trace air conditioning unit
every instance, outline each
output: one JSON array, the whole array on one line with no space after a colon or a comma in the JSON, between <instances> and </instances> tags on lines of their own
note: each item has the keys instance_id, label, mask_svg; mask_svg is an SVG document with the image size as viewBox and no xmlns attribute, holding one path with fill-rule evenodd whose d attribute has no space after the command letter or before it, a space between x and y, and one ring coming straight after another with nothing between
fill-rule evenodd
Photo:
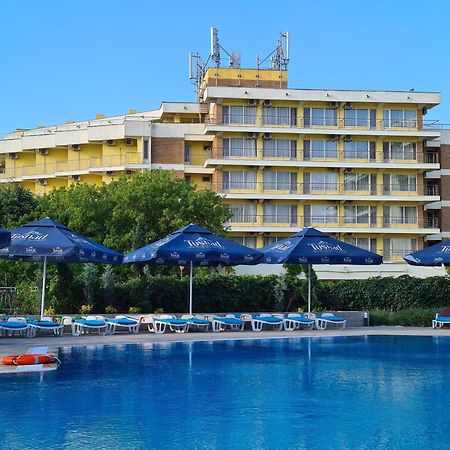
<instances>
[{"instance_id":1,"label":"air conditioning unit","mask_svg":"<svg viewBox=\"0 0 450 450\"><path fill-rule=\"evenodd\" d=\"M272 104L271 100L264 100L263 105L263 106L270 107L272 106Z\"/></svg>"},{"instance_id":2,"label":"air conditioning unit","mask_svg":"<svg viewBox=\"0 0 450 450\"><path fill-rule=\"evenodd\" d=\"M106 175L111 176L111 177L114 176L115 172L114 174L114 171L106 171Z\"/></svg>"},{"instance_id":3,"label":"air conditioning unit","mask_svg":"<svg viewBox=\"0 0 450 450\"><path fill-rule=\"evenodd\" d=\"M338 135L332 134L330 135L329 136L329 140L333 141L338 139L339 137Z\"/></svg>"},{"instance_id":4,"label":"air conditioning unit","mask_svg":"<svg viewBox=\"0 0 450 450\"><path fill-rule=\"evenodd\" d=\"M9 153L9 158L12 159L18 159L19 157L18 153Z\"/></svg>"},{"instance_id":5,"label":"air conditioning unit","mask_svg":"<svg viewBox=\"0 0 450 450\"><path fill-rule=\"evenodd\" d=\"M353 107L352 108L352 103L350 102L346 102L344 105L344 109L352 109Z\"/></svg>"},{"instance_id":6,"label":"air conditioning unit","mask_svg":"<svg viewBox=\"0 0 450 450\"><path fill-rule=\"evenodd\" d=\"M38 181L40 186L47 186L48 184L47 180L45 179L39 179L39 181Z\"/></svg>"},{"instance_id":7,"label":"air conditioning unit","mask_svg":"<svg viewBox=\"0 0 450 450\"><path fill-rule=\"evenodd\" d=\"M203 148L204 151L206 152L210 152L212 149L211 145L205 145Z\"/></svg>"},{"instance_id":8,"label":"air conditioning unit","mask_svg":"<svg viewBox=\"0 0 450 450\"><path fill-rule=\"evenodd\" d=\"M333 101L329 103L329 108L335 109L339 107L339 102Z\"/></svg>"},{"instance_id":9,"label":"air conditioning unit","mask_svg":"<svg viewBox=\"0 0 450 450\"><path fill-rule=\"evenodd\" d=\"M253 106L257 104L257 100L255 99L248 99L248 104L249 106Z\"/></svg>"},{"instance_id":10,"label":"air conditioning unit","mask_svg":"<svg viewBox=\"0 0 450 450\"><path fill-rule=\"evenodd\" d=\"M263 139L268 140L272 139L272 134L270 133L264 133L263 135Z\"/></svg>"},{"instance_id":11,"label":"air conditioning unit","mask_svg":"<svg viewBox=\"0 0 450 450\"><path fill-rule=\"evenodd\" d=\"M126 139L125 141L125 145L128 146L133 146L135 145L135 141L132 139Z\"/></svg>"},{"instance_id":12,"label":"air conditioning unit","mask_svg":"<svg viewBox=\"0 0 450 450\"><path fill-rule=\"evenodd\" d=\"M72 146L71 144L71 149L74 151L81 151L81 146L78 144L73 144Z\"/></svg>"},{"instance_id":13,"label":"air conditioning unit","mask_svg":"<svg viewBox=\"0 0 450 450\"><path fill-rule=\"evenodd\" d=\"M337 172L339 169L335 167L331 167L327 169L329 170L327 171L332 172Z\"/></svg>"},{"instance_id":14,"label":"air conditioning unit","mask_svg":"<svg viewBox=\"0 0 450 450\"><path fill-rule=\"evenodd\" d=\"M248 132L247 134L247 138L256 138L256 133L252 132Z\"/></svg>"},{"instance_id":15,"label":"air conditioning unit","mask_svg":"<svg viewBox=\"0 0 450 450\"><path fill-rule=\"evenodd\" d=\"M46 149L38 149L38 153L42 156L47 156L48 154L48 150Z\"/></svg>"},{"instance_id":16,"label":"air conditioning unit","mask_svg":"<svg viewBox=\"0 0 450 450\"><path fill-rule=\"evenodd\" d=\"M80 175L72 175L71 177L72 181L78 182L82 180L81 179Z\"/></svg>"},{"instance_id":17,"label":"air conditioning unit","mask_svg":"<svg viewBox=\"0 0 450 450\"><path fill-rule=\"evenodd\" d=\"M109 146L115 146L116 144L115 140L106 140L106 144Z\"/></svg>"},{"instance_id":18,"label":"air conditioning unit","mask_svg":"<svg viewBox=\"0 0 450 450\"><path fill-rule=\"evenodd\" d=\"M345 168L344 170L344 174L349 174L353 173L353 170L350 168Z\"/></svg>"},{"instance_id":19,"label":"air conditioning unit","mask_svg":"<svg viewBox=\"0 0 450 450\"><path fill-rule=\"evenodd\" d=\"M343 139L345 143L346 142L351 142L352 140L352 136L350 135L345 135Z\"/></svg>"},{"instance_id":20,"label":"air conditioning unit","mask_svg":"<svg viewBox=\"0 0 450 450\"><path fill-rule=\"evenodd\" d=\"M125 173L127 175L132 175L133 173L133 171L131 170L126 170Z\"/></svg>"}]
</instances>

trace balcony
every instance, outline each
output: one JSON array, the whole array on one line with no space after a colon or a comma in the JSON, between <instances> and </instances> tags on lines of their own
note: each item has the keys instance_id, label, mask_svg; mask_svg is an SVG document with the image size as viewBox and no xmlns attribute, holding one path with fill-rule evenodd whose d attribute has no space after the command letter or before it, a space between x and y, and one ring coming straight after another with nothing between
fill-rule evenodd
<instances>
[{"instance_id":1,"label":"balcony","mask_svg":"<svg viewBox=\"0 0 450 450\"><path fill-rule=\"evenodd\" d=\"M234 194L259 193L269 193L307 195L306 194L319 197L324 195L357 196L384 196L389 197L393 196L410 197L416 198L421 194L416 190L405 190L403 186L395 183L386 185L386 184L371 185L366 183L355 186L355 183L331 183L321 182L299 183L292 181L265 182L247 181L240 182L232 181L228 181L220 183L214 183L213 187L217 192ZM433 189L428 196L434 196L438 195ZM371 200L369 197L364 200Z\"/></svg>"},{"instance_id":2,"label":"balcony","mask_svg":"<svg viewBox=\"0 0 450 450\"><path fill-rule=\"evenodd\" d=\"M439 162L439 154L436 152L426 152L425 155L425 162L429 164L438 164Z\"/></svg>"},{"instance_id":3,"label":"balcony","mask_svg":"<svg viewBox=\"0 0 450 450\"><path fill-rule=\"evenodd\" d=\"M426 195L431 196L439 196L439 186L437 185L426 185L425 188Z\"/></svg>"},{"instance_id":4,"label":"balcony","mask_svg":"<svg viewBox=\"0 0 450 450\"><path fill-rule=\"evenodd\" d=\"M363 216L340 216L331 213L318 215L314 214L305 216L284 214L277 215L259 214L250 214L242 213L232 217L228 223L232 231L281 232L295 232L297 229L305 227L314 227L323 228L331 230L330 232L383 234L387 233L398 234L426 234L439 232L438 222L434 221L426 221L424 226L419 226L417 218L413 219L407 219L403 217L387 217L383 216L371 217L369 215Z\"/></svg>"},{"instance_id":5,"label":"balcony","mask_svg":"<svg viewBox=\"0 0 450 450\"><path fill-rule=\"evenodd\" d=\"M315 130L335 130L336 133L340 130L346 130L351 134L380 134L380 132L388 132L385 134L400 135L403 133L409 134L414 131L418 135L429 135L434 137L439 136L440 125L438 121L432 120L418 120L410 119L398 120L392 119L388 120L382 119L378 119L374 120L353 118L349 119L339 116L334 117L326 116L319 116L309 117L301 116L291 117L290 115L269 117L271 116L252 114L228 114L223 115L207 115L205 118L205 126L218 126L226 128L252 128L271 129L289 133L297 129L306 130L310 129Z\"/></svg>"}]
</instances>

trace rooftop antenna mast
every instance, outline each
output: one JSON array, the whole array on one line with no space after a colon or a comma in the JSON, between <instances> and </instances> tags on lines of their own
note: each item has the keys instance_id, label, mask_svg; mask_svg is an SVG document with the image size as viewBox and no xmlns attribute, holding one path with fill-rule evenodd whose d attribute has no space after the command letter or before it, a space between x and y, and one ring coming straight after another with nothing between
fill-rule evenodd
<instances>
[{"instance_id":1,"label":"rooftop antenna mast","mask_svg":"<svg viewBox=\"0 0 450 450\"><path fill-rule=\"evenodd\" d=\"M256 60L256 64L258 72L264 63L270 59L271 63L271 70L280 70L280 87L281 85L281 72L287 69L289 61L289 41L290 39L289 32L280 32L279 35L277 47L263 59L260 59L257 54Z\"/></svg>"},{"instance_id":2,"label":"rooftop antenna mast","mask_svg":"<svg viewBox=\"0 0 450 450\"><path fill-rule=\"evenodd\" d=\"M200 94L200 85L206 71L206 67L199 53L198 52L194 53L190 52L189 55L189 78L194 88L195 94L196 92L197 98Z\"/></svg>"}]
</instances>

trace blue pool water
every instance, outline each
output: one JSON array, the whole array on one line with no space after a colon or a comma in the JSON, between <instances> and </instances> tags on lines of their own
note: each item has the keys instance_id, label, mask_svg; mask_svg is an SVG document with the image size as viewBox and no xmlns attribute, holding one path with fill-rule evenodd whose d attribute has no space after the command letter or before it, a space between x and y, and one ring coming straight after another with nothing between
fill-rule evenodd
<instances>
[{"instance_id":1,"label":"blue pool water","mask_svg":"<svg viewBox=\"0 0 450 450\"><path fill-rule=\"evenodd\" d=\"M57 371L40 374L5 375L0 377L1 408L0 421L0 448L131 449L329 449L412 449L449 448L450 441L450 337L367 337L302 338L132 345L66 348L60 351L62 364Z\"/></svg>"}]
</instances>

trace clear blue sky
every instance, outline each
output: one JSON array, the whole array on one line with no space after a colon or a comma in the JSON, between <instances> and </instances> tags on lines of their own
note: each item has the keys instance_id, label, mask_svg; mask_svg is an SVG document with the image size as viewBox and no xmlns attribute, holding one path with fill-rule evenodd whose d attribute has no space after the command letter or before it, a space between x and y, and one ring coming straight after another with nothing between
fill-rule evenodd
<instances>
[{"instance_id":1,"label":"clear blue sky","mask_svg":"<svg viewBox=\"0 0 450 450\"><path fill-rule=\"evenodd\" d=\"M450 2L443 0L428 2L421 0L379 0L372 2L357 0L338 0L275 2L234 0L209 2L131 0L127 1L103 0L14 0L0 2L2 22L0 29L0 135L18 127L27 128L92 118L98 113L109 115L125 113L132 107L140 111L159 107L161 101L193 101L194 96L188 77L188 52L198 50L206 57L209 51L209 27L214 24L219 30L220 43L229 51L235 49L242 52L242 66L255 67L255 54L265 55L275 47L279 31L289 30L291 34L291 62L289 66L289 87L304 88L410 90L442 91L442 105L429 112L427 118L450 124Z\"/></svg>"}]
</instances>

